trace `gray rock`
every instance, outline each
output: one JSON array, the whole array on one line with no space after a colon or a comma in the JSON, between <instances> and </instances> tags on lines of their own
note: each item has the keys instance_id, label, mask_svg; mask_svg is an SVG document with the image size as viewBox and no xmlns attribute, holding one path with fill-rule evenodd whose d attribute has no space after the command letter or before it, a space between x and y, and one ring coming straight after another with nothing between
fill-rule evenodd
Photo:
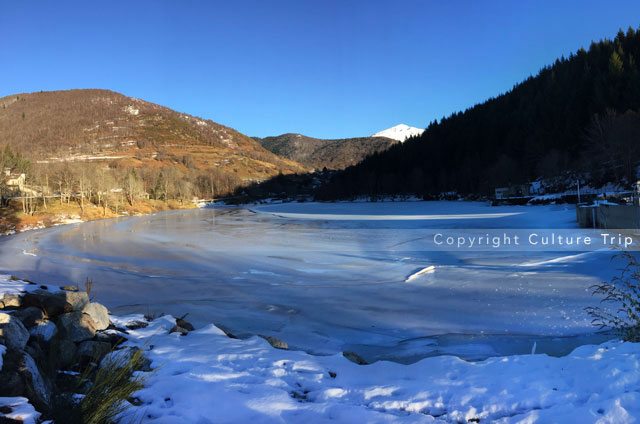
<instances>
[{"instance_id":1,"label":"gray rock","mask_svg":"<svg viewBox=\"0 0 640 424\"><path fill-rule=\"evenodd\" d=\"M175 325L169 332L169 334L176 332L180 333L180 335L185 336L189 333L189 330L188 330L177 325Z\"/></svg>"},{"instance_id":2,"label":"gray rock","mask_svg":"<svg viewBox=\"0 0 640 424\"><path fill-rule=\"evenodd\" d=\"M37 324L45 318L44 312L40 307L30 306L23 309L14 312L13 315L22 321L26 328L32 327Z\"/></svg>"},{"instance_id":3,"label":"gray rock","mask_svg":"<svg viewBox=\"0 0 640 424\"><path fill-rule=\"evenodd\" d=\"M18 308L22 305L22 301L20 295L16 294L9 294L5 293L2 298L0 302L0 309L9 308Z\"/></svg>"},{"instance_id":4,"label":"gray rock","mask_svg":"<svg viewBox=\"0 0 640 424\"><path fill-rule=\"evenodd\" d=\"M90 302L87 292L72 292L66 291L64 292L59 292L54 294L54 297L61 298L67 303L71 305L74 311L82 311Z\"/></svg>"},{"instance_id":5,"label":"gray rock","mask_svg":"<svg viewBox=\"0 0 640 424\"><path fill-rule=\"evenodd\" d=\"M76 354L76 357L82 361L99 363L103 357L111 351L112 347L110 343L95 341L85 341L79 344Z\"/></svg>"},{"instance_id":6,"label":"gray rock","mask_svg":"<svg viewBox=\"0 0 640 424\"><path fill-rule=\"evenodd\" d=\"M273 347L279 349L288 350L289 348L288 344L284 341L278 338L270 336L264 335L260 335L258 336L264 339Z\"/></svg>"},{"instance_id":7,"label":"gray rock","mask_svg":"<svg viewBox=\"0 0 640 424\"><path fill-rule=\"evenodd\" d=\"M56 324L49 320L46 319L39 321L36 325L29 329L30 335L37 339L40 343L49 343L53 337L57 334L58 330Z\"/></svg>"},{"instance_id":8,"label":"gray rock","mask_svg":"<svg viewBox=\"0 0 640 424\"><path fill-rule=\"evenodd\" d=\"M4 339L4 343L9 349L23 350L29 338L29 333L20 320L11 315L4 313L0 313L0 337Z\"/></svg>"},{"instance_id":9,"label":"gray rock","mask_svg":"<svg viewBox=\"0 0 640 424\"><path fill-rule=\"evenodd\" d=\"M82 312L89 315L94 321L96 330L104 330L108 328L110 323L107 308L99 303L93 302L87 305L83 308Z\"/></svg>"},{"instance_id":10,"label":"gray rock","mask_svg":"<svg viewBox=\"0 0 640 424\"><path fill-rule=\"evenodd\" d=\"M135 320L136 321L128 322L125 326L126 328L130 330L136 330L141 328L145 328L149 325L147 322L143 321Z\"/></svg>"},{"instance_id":11,"label":"gray rock","mask_svg":"<svg viewBox=\"0 0 640 424\"><path fill-rule=\"evenodd\" d=\"M368 365L368 363L366 360L356 353L352 351L343 351L343 356L350 361L355 363L359 365Z\"/></svg>"},{"instance_id":12,"label":"gray rock","mask_svg":"<svg viewBox=\"0 0 640 424\"><path fill-rule=\"evenodd\" d=\"M50 382L43 378L34 360L29 354L24 353L23 367L21 367L20 372L23 376L23 380L25 384L25 393L27 397L39 411L45 412L49 410L51 402L51 396L52 388Z\"/></svg>"},{"instance_id":13,"label":"gray rock","mask_svg":"<svg viewBox=\"0 0 640 424\"><path fill-rule=\"evenodd\" d=\"M60 339L55 342L55 350L56 354L55 358L59 367L65 369L70 368L74 363L77 348L75 343L69 340L65 339Z\"/></svg>"},{"instance_id":14,"label":"gray rock","mask_svg":"<svg viewBox=\"0 0 640 424\"><path fill-rule=\"evenodd\" d=\"M48 413L51 401L52 386L49 380L43 377L38 368L33 358L27 353L15 350L8 350L4 356L5 363L0 374L0 396L5 397L27 397L29 400L39 412Z\"/></svg>"},{"instance_id":15,"label":"gray rock","mask_svg":"<svg viewBox=\"0 0 640 424\"><path fill-rule=\"evenodd\" d=\"M23 396L24 392L24 383L18 371L23 360L23 352L16 350L7 350L3 357L3 366L0 372L0 393L0 397L16 397Z\"/></svg>"},{"instance_id":16,"label":"gray rock","mask_svg":"<svg viewBox=\"0 0 640 424\"><path fill-rule=\"evenodd\" d=\"M36 306L42 308L49 317L53 318L65 313L76 311L81 311L84 307L90 303L88 296L86 292L63 292L51 293L45 290L35 290L34 292L26 293L23 298L23 303L28 306Z\"/></svg>"},{"instance_id":17,"label":"gray rock","mask_svg":"<svg viewBox=\"0 0 640 424\"><path fill-rule=\"evenodd\" d=\"M188 331L194 331L195 329L192 324L185 320L183 319L188 315L184 315L184 316L180 318L176 318L176 324L177 326L187 330Z\"/></svg>"},{"instance_id":18,"label":"gray rock","mask_svg":"<svg viewBox=\"0 0 640 424\"><path fill-rule=\"evenodd\" d=\"M74 342L79 342L91 339L95 336L96 330L96 325L90 316L81 312L72 312L61 315L58 320L58 329L61 336Z\"/></svg>"}]
</instances>

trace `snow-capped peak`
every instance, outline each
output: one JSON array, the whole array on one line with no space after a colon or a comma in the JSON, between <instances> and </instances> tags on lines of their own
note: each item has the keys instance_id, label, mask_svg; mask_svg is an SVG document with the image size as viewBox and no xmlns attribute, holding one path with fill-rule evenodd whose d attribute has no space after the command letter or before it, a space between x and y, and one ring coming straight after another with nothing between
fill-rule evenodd
<instances>
[{"instance_id":1,"label":"snow-capped peak","mask_svg":"<svg viewBox=\"0 0 640 424\"><path fill-rule=\"evenodd\" d=\"M372 135L372 137L385 137L397 140L403 142L409 137L418 135L422 134L425 130L414 127L411 127L404 124L400 124L385 130L379 132Z\"/></svg>"}]
</instances>

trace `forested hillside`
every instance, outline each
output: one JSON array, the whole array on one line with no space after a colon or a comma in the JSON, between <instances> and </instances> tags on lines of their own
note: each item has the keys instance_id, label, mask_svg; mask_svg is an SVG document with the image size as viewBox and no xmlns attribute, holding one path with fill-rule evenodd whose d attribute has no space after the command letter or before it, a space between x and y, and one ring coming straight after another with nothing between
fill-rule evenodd
<instances>
[{"instance_id":1,"label":"forested hillside","mask_svg":"<svg viewBox=\"0 0 640 424\"><path fill-rule=\"evenodd\" d=\"M299 134L289 134L260 138L253 138L268 150L280 156L300 163L312 169L319 170L326 168L330 170L344 169L348 166L357 164L370 154L384 151L398 141L385 137L368 137L341 139L320 139L309 137Z\"/></svg>"},{"instance_id":2,"label":"forested hillside","mask_svg":"<svg viewBox=\"0 0 640 424\"><path fill-rule=\"evenodd\" d=\"M430 124L423 135L376 154L336 175L319 193L320 198L336 198L363 195L408 193L431 194L453 191L460 193L491 193L494 187L534 180L541 177L553 179L569 173L579 173L594 183L610 180L629 185L635 178L635 166L640 158L640 144L637 137L640 133L640 120L636 112L640 107L640 32L631 28L626 32L620 31L614 39L592 42L588 50L582 48L567 58L561 58L515 86L509 92Z\"/></svg>"}]
</instances>

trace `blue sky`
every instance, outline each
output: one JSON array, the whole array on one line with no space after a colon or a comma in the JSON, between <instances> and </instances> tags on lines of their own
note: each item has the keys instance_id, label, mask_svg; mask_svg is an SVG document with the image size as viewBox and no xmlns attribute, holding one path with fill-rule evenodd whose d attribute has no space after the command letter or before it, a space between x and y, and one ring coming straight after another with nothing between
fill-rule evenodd
<instances>
[{"instance_id":1,"label":"blue sky","mask_svg":"<svg viewBox=\"0 0 640 424\"><path fill-rule=\"evenodd\" d=\"M424 127L432 120L466 108L505 91L562 55L566 55L603 37L613 38L618 29L640 26L640 1L427 1L355 1L343 0L303 1L92 1L74 2L50 1L5 1L0 3L0 96L25 92L79 88L106 88L219 122L254 137L293 132L324 138L364 136L400 123Z\"/></svg>"}]
</instances>

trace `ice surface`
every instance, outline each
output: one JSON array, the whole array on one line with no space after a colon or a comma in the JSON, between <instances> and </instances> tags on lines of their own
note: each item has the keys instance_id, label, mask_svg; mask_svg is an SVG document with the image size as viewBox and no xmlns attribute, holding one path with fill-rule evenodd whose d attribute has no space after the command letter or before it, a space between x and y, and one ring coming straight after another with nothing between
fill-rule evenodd
<instances>
[{"instance_id":1,"label":"ice surface","mask_svg":"<svg viewBox=\"0 0 640 424\"><path fill-rule=\"evenodd\" d=\"M95 297L116 313L164 312L179 316L187 312L196 326L218 323L243 338L262 333L282 338L294 348L324 355L354 349L370 360L391 359L406 363L437 354L455 353L473 360L500 354L529 353L535 339L540 353L565 354L577 345L603 340L604 335L593 335L594 329L582 308L597 304L589 286L612 277L617 267L608 251L575 252L570 250L525 252L511 249L493 251L437 250L425 243L430 230L457 231L500 229L575 229L575 210L568 206L513 206L491 207L485 203L455 202L389 202L385 203L296 203L243 208L227 207L163 213L149 216L96 221L73 227L51 228L7 237L0 241L0 268L35 281L82 286L87 277L93 280ZM405 284L408 276L432 265L437 270ZM24 249L38 256L22 255Z\"/></svg>"}]
</instances>

